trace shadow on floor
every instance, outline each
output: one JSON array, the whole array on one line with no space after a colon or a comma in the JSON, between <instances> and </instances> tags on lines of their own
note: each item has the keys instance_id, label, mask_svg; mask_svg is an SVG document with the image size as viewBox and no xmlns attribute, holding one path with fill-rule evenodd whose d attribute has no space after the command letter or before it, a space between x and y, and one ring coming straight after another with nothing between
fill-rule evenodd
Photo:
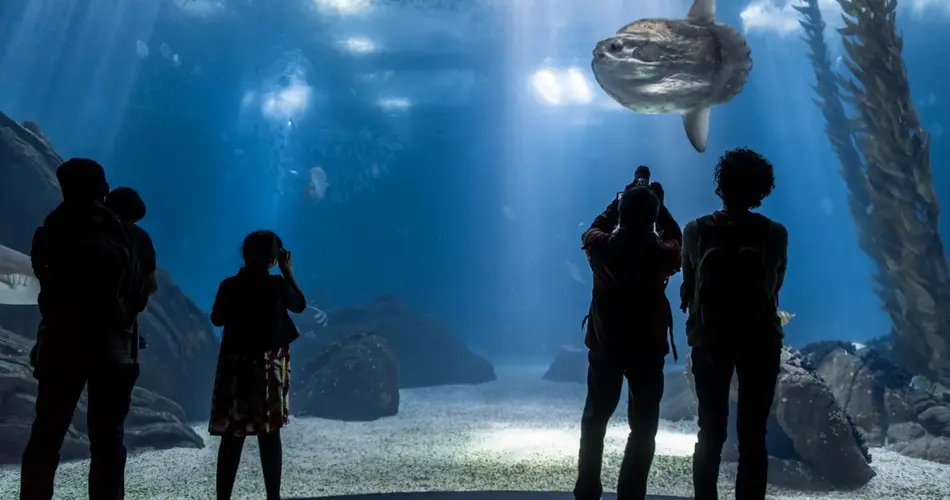
<instances>
[{"instance_id":1,"label":"shadow on floor","mask_svg":"<svg viewBox=\"0 0 950 500\"><path fill-rule=\"evenodd\" d=\"M568 492L537 492L515 491L476 491L474 492L424 492L353 495L310 498L298 498L292 500L573 500L573 495ZM650 495L646 500L690 500L685 497L662 496ZM616 500L616 495L612 493L605 493L602 500Z\"/></svg>"}]
</instances>

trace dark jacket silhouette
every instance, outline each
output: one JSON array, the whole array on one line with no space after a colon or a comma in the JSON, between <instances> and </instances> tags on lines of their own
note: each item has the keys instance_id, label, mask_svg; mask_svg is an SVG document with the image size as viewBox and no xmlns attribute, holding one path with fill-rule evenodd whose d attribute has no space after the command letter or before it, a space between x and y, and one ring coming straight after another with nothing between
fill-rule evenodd
<instances>
[{"instance_id":1,"label":"dark jacket silhouette","mask_svg":"<svg viewBox=\"0 0 950 500\"><path fill-rule=\"evenodd\" d=\"M619 201L614 201L594 221L590 227L582 236L582 243L587 255L593 275L593 290L584 344L591 349L625 353L632 349L643 350L665 354L670 352L671 344L667 341L672 325L671 306L665 292L668 279L680 270L682 234L679 226L665 206L661 206L656 221L656 232L619 227Z\"/></svg>"},{"instance_id":2,"label":"dark jacket silhouette","mask_svg":"<svg viewBox=\"0 0 950 500\"><path fill-rule=\"evenodd\" d=\"M777 313L778 298L785 276L788 235L784 226L761 215L745 210L722 210L692 221L684 229L682 308L689 313L687 332L689 344L692 348L690 361L699 405L698 425L700 429L693 459L693 479L696 500L718 500L717 487L722 449L727 437L729 414L733 411L738 422L739 466L736 487L736 498L742 500L764 500L768 473L768 453L766 447L766 429L780 367L783 332ZM729 396L734 372L738 380L739 405L730 405ZM709 291L701 292L703 280L709 281ZM727 256L718 260L714 255L718 250Z\"/></svg>"},{"instance_id":3,"label":"dark jacket silhouette","mask_svg":"<svg viewBox=\"0 0 950 500\"><path fill-rule=\"evenodd\" d=\"M37 381L36 412L30 437L21 462L21 500L49 500L53 494L54 476L59 463L59 453L83 389L88 386L87 423L90 451L89 496L96 499L114 500L123 498L126 451L124 444L124 426L139 368L132 355L131 328L137 312L127 307L134 284L143 282L136 271L134 239L120 219L104 205L104 199L109 190L102 167L92 160L72 159L61 165L56 172L64 199L35 232L31 253L33 268L41 286L38 304L43 319L35 360Z\"/></svg>"},{"instance_id":4,"label":"dark jacket silhouette","mask_svg":"<svg viewBox=\"0 0 950 500\"><path fill-rule=\"evenodd\" d=\"M618 499L623 500L645 500L647 479L653 458L664 380L663 376L664 360L671 347L667 340L672 324L672 315L665 291L668 279L680 268L680 228L662 202L662 188L655 182L652 187L627 187L620 201L613 201L581 237L593 274L593 288L585 339L589 349L588 392L582 419L577 482L574 491L576 500L599 500L602 493L601 475L604 440L608 423L620 400L624 378L628 381L629 394L628 421L630 432L617 484Z\"/></svg>"}]
</instances>

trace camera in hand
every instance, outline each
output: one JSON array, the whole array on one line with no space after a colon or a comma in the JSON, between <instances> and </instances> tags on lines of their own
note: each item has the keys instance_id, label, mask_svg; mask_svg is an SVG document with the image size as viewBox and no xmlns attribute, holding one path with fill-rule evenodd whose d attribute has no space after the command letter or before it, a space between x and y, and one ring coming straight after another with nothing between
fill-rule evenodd
<instances>
[{"instance_id":1,"label":"camera in hand","mask_svg":"<svg viewBox=\"0 0 950 500\"><path fill-rule=\"evenodd\" d=\"M650 183L651 173L649 167L645 166L639 166L636 170L633 185L637 187L649 187Z\"/></svg>"}]
</instances>

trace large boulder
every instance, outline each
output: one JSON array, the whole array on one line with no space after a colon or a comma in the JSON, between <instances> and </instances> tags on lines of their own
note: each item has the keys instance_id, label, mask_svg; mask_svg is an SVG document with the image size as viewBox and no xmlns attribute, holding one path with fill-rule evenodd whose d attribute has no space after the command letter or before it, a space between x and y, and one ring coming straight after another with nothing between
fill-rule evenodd
<instances>
[{"instance_id":1,"label":"large boulder","mask_svg":"<svg viewBox=\"0 0 950 500\"><path fill-rule=\"evenodd\" d=\"M876 474L870 466L871 456L862 433L835 398L830 387L818 374L807 358L798 352L785 348L782 353L782 363L768 425L768 446L770 457L769 482L776 485L800 490L831 489L853 489L868 483ZM730 393L730 433L723 452L723 460L734 460L738 457L735 427L736 406L738 399L738 381L734 376ZM687 374L693 387L689 366Z\"/></svg>"},{"instance_id":2,"label":"large boulder","mask_svg":"<svg viewBox=\"0 0 950 500\"><path fill-rule=\"evenodd\" d=\"M31 425L35 415L36 382L29 364L29 352L32 346L32 340L0 328L0 465L19 463L30 435ZM184 448L204 448L204 440L188 425L183 409L172 401L145 389L137 388L133 391L132 404L125 428L125 442L128 448L133 451L152 449ZM86 416L86 396L84 392L77 406L61 452L62 460L68 460L89 458Z\"/></svg>"},{"instance_id":3,"label":"large boulder","mask_svg":"<svg viewBox=\"0 0 950 500\"><path fill-rule=\"evenodd\" d=\"M292 353L295 358L309 361L325 351L329 345L340 341L352 335L370 332L386 340L396 357L399 368L399 388L407 388L459 384L478 384L495 380L496 376L493 367L488 361L469 350L454 334L450 328L430 317L414 310L395 296L378 297L369 307L347 307L328 311L327 325L315 321L311 310L294 317L303 337L293 345Z\"/></svg>"},{"instance_id":4,"label":"large boulder","mask_svg":"<svg viewBox=\"0 0 950 500\"><path fill-rule=\"evenodd\" d=\"M381 337L369 334L354 334L333 345L322 354L307 364L293 382L294 387L291 410L298 416L310 416L343 421L370 421L398 414L399 404L399 367L395 356L387 341Z\"/></svg>"},{"instance_id":5,"label":"large boulder","mask_svg":"<svg viewBox=\"0 0 950 500\"><path fill-rule=\"evenodd\" d=\"M138 385L174 400L183 408L189 420L205 420L210 412L210 397L218 348L218 343L206 315L182 293L166 272L159 271L159 289L140 318L142 334L149 340L149 348L141 353L142 370ZM0 222L0 243L28 255L34 230L61 200L54 170L62 160L35 123L19 124L0 112L0 213L6 214ZM0 306L0 326L28 338L34 338L40 315L35 306Z\"/></svg>"},{"instance_id":6,"label":"large boulder","mask_svg":"<svg viewBox=\"0 0 950 500\"><path fill-rule=\"evenodd\" d=\"M829 386L836 399L863 431L869 443L875 446L887 446L904 455L950 464L950 398L938 390L920 390L911 386L912 374L899 366L880 342L860 348L845 342L826 341L806 345L801 351L816 368L816 372Z\"/></svg>"}]
</instances>

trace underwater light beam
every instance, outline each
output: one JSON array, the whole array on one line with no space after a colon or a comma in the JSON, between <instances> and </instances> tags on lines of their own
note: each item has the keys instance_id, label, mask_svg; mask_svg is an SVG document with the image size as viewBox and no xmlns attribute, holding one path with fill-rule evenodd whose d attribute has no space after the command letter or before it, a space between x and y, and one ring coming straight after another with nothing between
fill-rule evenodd
<instances>
[{"instance_id":1,"label":"underwater light beam","mask_svg":"<svg viewBox=\"0 0 950 500\"><path fill-rule=\"evenodd\" d=\"M471 446L473 450L527 457L532 456L536 457L540 456L549 459L559 459L575 457L577 453L577 445L579 438L579 431L554 428L507 428L477 434L473 436ZM696 434L660 429L656 436L656 454L666 456L689 456L693 454L696 441ZM608 429L605 444L605 450L622 453L630 430L627 424L612 423Z\"/></svg>"},{"instance_id":2,"label":"underwater light beam","mask_svg":"<svg viewBox=\"0 0 950 500\"><path fill-rule=\"evenodd\" d=\"M370 39L363 37L351 37L340 42L340 45L345 51L356 54L366 54L375 52L377 49L376 44Z\"/></svg>"},{"instance_id":3,"label":"underwater light beam","mask_svg":"<svg viewBox=\"0 0 950 500\"><path fill-rule=\"evenodd\" d=\"M410 108L412 104L407 98L389 98L385 99L380 99L376 104L387 111L404 111Z\"/></svg>"},{"instance_id":4,"label":"underwater light beam","mask_svg":"<svg viewBox=\"0 0 950 500\"><path fill-rule=\"evenodd\" d=\"M295 117L309 106L312 90L310 86L298 79L292 79L289 85L282 89L266 94L262 100L261 109L262 115L267 118L285 120Z\"/></svg>"},{"instance_id":5,"label":"underwater light beam","mask_svg":"<svg viewBox=\"0 0 950 500\"><path fill-rule=\"evenodd\" d=\"M321 12L342 15L352 15L361 13L370 10L372 6L372 0L313 0L314 3Z\"/></svg>"},{"instance_id":6,"label":"underwater light beam","mask_svg":"<svg viewBox=\"0 0 950 500\"><path fill-rule=\"evenodd\" d=\"M531 85L534 91L544 104L551 106L578 105L587 105L594 99L591 87L583 73L577 67L572 67L565 70L559 70L548 68L537 70L531 78Z\"/></svg>"}]
</instances>

